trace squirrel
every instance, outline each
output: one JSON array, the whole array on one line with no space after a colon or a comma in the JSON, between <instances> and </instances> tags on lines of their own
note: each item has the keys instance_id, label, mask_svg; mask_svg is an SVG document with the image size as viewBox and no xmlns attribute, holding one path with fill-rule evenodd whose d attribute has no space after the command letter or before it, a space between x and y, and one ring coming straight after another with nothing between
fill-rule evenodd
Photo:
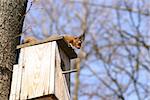
<instances>
[{"instance_id":1,"label":"squirrel","mask_svg":"<svg viewBox=\"0 0 150 100\"><path fill-rule=\"evenodd\" d=\"M83 41L84 41L85 35L85 33L84 33L79 36L75 36L65 35L63 36L65 41L71 45L72 46L78 49L80 49ZM26 36L23 43L25 44L26 43L35 43L39 41L38 39L32 36L28 36L27 38Z\"/></svg>"},{"instance_id":2,"label":"squirrel","mask_svg":"<svg viewBox=\"0 0 150 100\"><path fill-rule=\"evenodd\" d=\"M38 39L32 36L27 36L29 37L25 37L23 41L23 44L28 43L34 43L38 42Z\"/></svg>"}]
</instances>

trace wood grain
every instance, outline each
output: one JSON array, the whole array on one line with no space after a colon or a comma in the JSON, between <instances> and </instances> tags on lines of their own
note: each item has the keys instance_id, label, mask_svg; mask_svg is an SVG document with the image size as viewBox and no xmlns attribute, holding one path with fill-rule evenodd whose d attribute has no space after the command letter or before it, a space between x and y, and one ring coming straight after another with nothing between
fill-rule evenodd
<instances>
[{"instance_id":1,"label":"wood grain","mask_svg":"<svg viewBox=\"0 0 150 100\"><path fill-rule=\"evenodd\" d=\"M59 99L57 100L70 100L69 88L70 86L69 74L65 76L63 73L62 69L68 70L69 68L70 70L70 60L69 58L62 49L61 49L56 41L51 41L53 42L49 42L42 44L36 45L23 48L21 48L20 56L19 57L19 61L18 65L15 65L14 68L13 75L12 88L10 98L10 100L20 100L18 99L24 100L29 99L34 100L51 100L51 98L55 97L55 100ZM64 66L62 66L62 62L64 62Z\"/></svg>"},{"instance_id":2,"label":"wood grain","mask_svg":"<svg viewBox=\"0 0 150 100\"><path fill-rule=\"evenodd\" d=\"M24 66L22 76L21 93L21 98L23 99L36 97L49 94L50 92L55 91L50 89L55 89L51 87L54 85L52 85L54 81L53 82L54 73L53 75L54 68L51 68L55 66L55 65L54 61L55 57L53 53L56 52L51 50L55 50L55 48L56 42L54 41L55 42L51 42L43 44L27 47L25 48L21 48L25 51L20 53L24 53L24 55L19 63L22 66ZM51 84L52 86L50 86Z\"/></svg>"},{"instance_id":3,"label":"wood grain","mask_svg":"<svg viewBox=\"0 0 150 100\"><path fill-rule=\"evenodd\" d=\"M61 100L70 100L70 96L69 91L67 85L66 79L64 75L62 74L61 61L61 56L60 56L58 48L56 48L56 59L57 57L56 62L56 66L55 81L55 93L56 97L57 97Z\"/></svg>"},{"instance_id":4,"label":"wood grain","mask_svg":"<svg viewBox=\"0 0 150 100\"><path fill-rule=\"evenodd\" d=\"M12 77L13 77L11 84L11 90L9 100L15 100L16 96L17 83L18 77L18 68L19 70L18 65L14 65L13 68L13 73Z\"/></svg>"}]
</instances>

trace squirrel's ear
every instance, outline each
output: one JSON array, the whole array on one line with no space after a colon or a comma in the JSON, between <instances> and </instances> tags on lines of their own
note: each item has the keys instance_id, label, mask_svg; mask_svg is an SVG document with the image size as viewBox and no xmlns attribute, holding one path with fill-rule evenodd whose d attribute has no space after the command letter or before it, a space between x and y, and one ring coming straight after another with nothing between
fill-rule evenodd
<instances>
[{"instance_id":1,"label":"squirrel's ear","mask_svg":"<svg viewBox=\"0 0 150 100\"><path fill-rule=\"evenodd\" d=\"M79 37L80 40L84 41L85 37L85 32L84 30L83 35L82 33Z\"/></svg>"}]
</instances>

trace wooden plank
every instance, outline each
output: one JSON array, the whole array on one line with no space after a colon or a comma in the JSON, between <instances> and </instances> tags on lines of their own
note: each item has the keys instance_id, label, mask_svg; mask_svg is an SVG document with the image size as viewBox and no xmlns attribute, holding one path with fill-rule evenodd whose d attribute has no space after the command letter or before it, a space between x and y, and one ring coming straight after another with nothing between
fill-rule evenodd
<instances>
[{"instance_id":1,"label":"wooden plank","mask_svg":"<svg viewBox=\"0 0 150 100\"><path fill-rule=\"evenodd\" d=\"M70 70L70 59L68 57L60 47L59 50L59 51L61 59L64 64L65 65L61 65L61 68L64 70L62 71ZM65 75L67 83L68 89L70 88L70 73L66 74Z\"/></svg>"},{"instance_id":2,"label":"wooden plank","mask_svg":"<svg viewBox=\"0 0 150 100\"><path fill-rule=\"evenodd\" d=\"M61 81L62 83L60 76L61 78L60 72L58 72L58 69L61 68L61 60L59 52L57 48L56 49L56 58L58 59L55 60L56 64L56 68L55 77L55 93L56 97L60 99L61 98L63 97L63 93L62 86L60 85L62 85Z\"/></svg>"},{"instance_id":3,"label":"wooden plank","mask_svg":"<svg viewBox=\"0 0 150 100\"><path fill-rule=\"evenodd\" d=\"M64 85L63 83L64 87L64 90L66 95L65 96L67 97L64 97L68 99L68 100L72 100L70 98L70 91L69 93L70 89L69 91L68 87L65 75L63 73L62 75L63 81ZM67 100L65 99L63 99L65 100ZM62 72L62 71L61 70L61 72ZM69 86L69 88L70 88L70 87Z\"/></svg>"},{"instance_id":4,"label":"wooden plank","mask_svg":"<svg viewBox=\"0 0 150 100\"><path fill-rule=\"evenodd\" d=\"M60 39L60 40L46 43L38 45L30 46L25 48L21 48L21 52L19 58L18 73L17 77L18 76L16 84L16 100L23 99L23 100L27 99L31 99L36 97L40 97L51 94L55 95L56 93L56 98L57 96L59 100L70 100L69 90L68 88L70 84L69 83L69 73L68 75L67 82L65 75L62 74L61 63L61 57L66 67L65 71L66 70L70 69L70 57L66 53L63 48L67 48L62 45L60 48L60 41L65 41ZM68 83L68 87L67 86Z\"/></svg>"},{"instance_id":5,"label":"wooden plank","mask_svg":"<svg viewBox=\"0 0 150 100\"><path fill-rule=\"evenodd\" d=\"M17 46L17 50L18 49L30 46L41 44L45 43L59 40L65 38L63 36L53 35L44 40L40 41L39 41L36 43L28 43L22 44Z\"/></svg>"},{"instance_id":6,"label":"wooden plank","mask_svg":"<svg viewBox=\"0 0 150 100\"><path fill-rule=\"evenodd\" d=\"M21 50L22 54L21 52L19 56L19 62L22 64L18 64L18 73L17 77L18 75L17 79L16 84L17 82L16 95L16 99L14 100L19 100L20 99L20 95L22 82L22 76L24 64L23 66L22 62L24 62L20 59L23 59L24 55L24 50Z\"/></svg>"},{"instance_id":7,"label":"wooden plank","mask_svg":"<svg viewBox=\"0 0 150 100\"><path fill-rule=\"evenodd\" d=\"M55 81L55 93L56 97L60 100L70 100L70 97L68 88L66 82L65 83L66 79L62 77L64 77L64 75L62 73L61 64L61 60L60 55L57 47L56 49L56 59L57 57L56 62L56 66Z\"/></svg>"},{"instance_id":8,"label":"wooden plank","mask_svg":"<svg viewBox=\"0 0 150 100\"><path fill-rule=\"evenodd\" d=\"M58 41L57 42L59 46L67 55L70 59L73 59L77 57L77 55L72 47L65 41L63 36L54 35L52 36L51 36L46 39L42 41L40 41L36 43L29 43L18 45L17 48L18 49L30 46L32 46L45 43L54 41Z\"/></svg>"},{"instance_id":9,"label":"wooden plank","mask_svg":"<svg viewBox=\"0 0 150 100\"><path fill-rule=\"evenodd\" d=\"M62 72L63 74L67 74L79 71L76 69L70 69L72 70L67 70Z\"/></svg>"},{"instance_id":10,"label":"wooden plank","mask_svg":"<svg viewBox=\"0 0 150 100\"><path fill-rule=\"evenodd\" d=\"M30 100L60 100L54 95L45 95L40 97L29 99Z\"/></svg>"},{"instance_id":11,"label":"wooden plank","mask_svg":"<svg viewBox=\"0 0 150 100\"><path fill-rule=\"evenodd\" d=\"M56 56L55 55L56 45L57 45L55 40L54 42L53 40L52 45L51 52L52 50L51 54L51 58L50 65L51 63L50 72L50 79L49 80L51 81L49 85L50 87L49 94L54 94L54 90L55 76L55 59L58 59L54 57Z\"/></svg>"},{"instance_id":12,"label":"wooden plank","mask_svg":"<svg viewBox=\"0 0 150 100\"><path fill-rule=\"evenodd\" d=\"M24 66L22 73L22 79L21 90L21 94L20 99L27 99L36 97L49 94L51 91L55 91L54 90L50 90L53 89L54 88L51 88L48 90L50 86L49 85L55 83L51 83L51 78L53 81L52 77L54 77L54 76L54 74L51 74L50 70L55 70L53 69L49 69L52 67L51 65L55 66L53 61L51 59L55 59L53 55L53 58L51 58L53 53L54 53L53 49L54 43L56 44L55 40L54 42L51 42L39 45L32 46L20 49L25 52L21 52L22 54L22 56L20 60L19 61L20 66ZM53 43L53 47L52 45Z\"/></svg>"},{"instance_id":13,"label":"wooden plank","mask_svg":"<svg viewBox=\"0 0 150 100\"><path fill-rule=\"evenodd\" d=\"M14 65L13 68L13 72L11 86L11 90L9 100L15 100L16 98L16 92L17 86L18 72L18 65Z\"/></svg>"},{"instance_id":14,"label":"wooden plank","mask_svg":"<svg viewBox=\"0 0 150 100\"><path fill-rule=\"evenodd\" d=\"M51 67L52 67L52 64L50 63L54 61L51 61L51 60L53 60L54 58L52 58L52 56L51 56L53 52L52 52L52 48L55 48L55 47L53 47L52 42L49 43L49 50L47 52L48 55L47 55L46 62L47 64L44 65L47 68L45 69L46 71L45 72L46 77L44 75L45 79L43 80L44 84L43 85L44 85L44 92L43 93L45 95L49 94L49 88L50 87L49 84L51 84L51 83L54 84L51 82L50 75L51 77L54 77L54 75L51 76L50 72L51 72ZM43 61L45 63L44 60ZM45 81L46 79L47 81ZM43 71L44 72L44 70ZM49 54L48 53L49 53ZM49 56L49 57L48 56ZM50 62L51 61L51 62ZM42 78L42 77L41 78Z\"/></svg>"}]
</instances>

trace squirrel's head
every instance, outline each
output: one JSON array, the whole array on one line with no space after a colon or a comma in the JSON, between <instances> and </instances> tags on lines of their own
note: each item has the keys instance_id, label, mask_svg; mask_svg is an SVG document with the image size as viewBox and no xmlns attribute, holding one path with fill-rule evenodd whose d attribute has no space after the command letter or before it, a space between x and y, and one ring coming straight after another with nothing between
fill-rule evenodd
<instances>
[{"instance_id":1,"label":"squirrel's head","mask_svg":"<svg viewBox=\"0 0 150 100\"><path fill-rule=\"evenodd\" d=\"M82 42L83 42L79 37L75 37L72 43L72 45L78 49L82 48L81 47Z\"/></svg>"},{"instance_id":2,"label":"squirrel's head","mask_svg":"<svg viewBox=\"0 0 150 100\"><path fill-rule=\"evenodd\" d=\"M85 35L85 33L84 33L79 36L66 36L64 37L66 41L74 47L78 49L80 49L83 41L84 41Z\"/></svg>"},{"instance_id":3,"label":"squirrel's head","mask_svg":"<svg viewBox=\"0 0 150 100\"><path fill-rule=\"evenodd\" d=\"M83 41L84 41L85 37L85 32L79 36L74 38L73 46L77 48L78 49L80 49Z\"/></svg>"}]
</instances>

